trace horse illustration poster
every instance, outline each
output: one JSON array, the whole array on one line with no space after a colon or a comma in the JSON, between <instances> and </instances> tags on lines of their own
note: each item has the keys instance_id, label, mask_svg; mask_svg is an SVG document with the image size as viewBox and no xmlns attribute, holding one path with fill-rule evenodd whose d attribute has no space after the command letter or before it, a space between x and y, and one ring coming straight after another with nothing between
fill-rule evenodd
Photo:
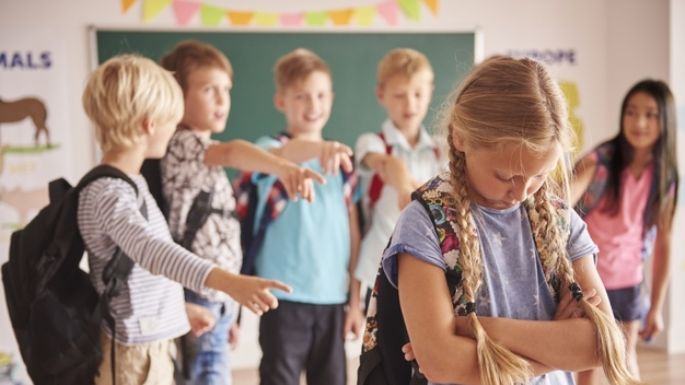
<instances>
[{"instance_id":1,"label":"horse illustration poster","mask_svg":"<svg viewBox=\"0 0 685 385\"><path fill-rule=\"evenodd\" d=\"M36 31L27 35L5 34L0 35L0 264L7 259L11 232L25 225L48 201L47 185L50 180L70 173L72 166L70 139L71 125L68 118L68 103L80 103L80 100L69 100L67 76L68 66L64 43L48 31ZM0 352L15 352L14 357L18 357L5 306L0 303Z\"/></svg>"},{"instance_id":2,"label":"horse illustration poster","mask_svg":"<svg viewBox=\"0 0 685 385\"><path fill-rule=\"evenodd\" d=\"M63 43L46 33L27 36L0 36L0 263L7 258L10 235L12 231L25 225L39 209L47 203L47 183L54 178L67 174L66 170L72 167L69 146L69 139L67 66ZM45 39L39 39L37 35L42 35Z\"/></svg>"}]
</instances>

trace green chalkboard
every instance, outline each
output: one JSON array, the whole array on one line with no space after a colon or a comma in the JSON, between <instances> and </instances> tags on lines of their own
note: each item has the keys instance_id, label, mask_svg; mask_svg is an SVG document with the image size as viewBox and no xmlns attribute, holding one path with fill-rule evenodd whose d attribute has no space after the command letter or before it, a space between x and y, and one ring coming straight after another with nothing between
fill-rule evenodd
<instances>
[{"instance_id":1,"label":"green chalkboard","mask_svg":"<svg viewBox=\"0 0 685 385\"><path fill-rule=\"evenodd\" d=\"M274 85L272 68L278 57L298 47L308 48L320 55L331 66L335 99L330 120L324 131L325 137L353 145L358 135L364 132L378 131L385 116L375 97L376 71L378 61L393 47L410 47L423 52L430 60L435 72L435 93L426 121L426 127L432 127L436 113L453 88L464 76L474 62L475 32L433 33L384 33L352 32L341 33L241 32L184 32L107 30L96 30L95 30L98 64L119 53L134 52L158 60L178 42L185 39L196 39L213 45L226 54L234 68L234 84L232 94L232 107L225 132L216 137L221 140L240 138L252 141L263 135L275 134L284 128L284 118L273 106Z\"/></svg>"}]
</instances>

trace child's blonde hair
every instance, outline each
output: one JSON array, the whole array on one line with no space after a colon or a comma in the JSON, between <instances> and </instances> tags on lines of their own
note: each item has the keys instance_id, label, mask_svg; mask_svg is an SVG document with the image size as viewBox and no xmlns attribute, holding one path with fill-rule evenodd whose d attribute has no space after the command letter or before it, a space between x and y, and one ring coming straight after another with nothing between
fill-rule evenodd
<instances>
[{"instance_id":1,"label":"child's blonde hair","mask_svg":"<svg viewBox=\"0 0 685 385\"><path fill-rule=\"evenodd\" d=\"M82 97L85 112L96 127L96 139L103 151L122 148L129 148L137 143L144 134L142 124L145 119L160 123L179 122L183 114L183 98L181 90L173 76L150 59L130 54L123 54L111 58L101 65L90 75Z\"/></svg>"},{"instance_id":2,"label":"child's blonde hair","mask_svg":"<svg viewBox=\"0 0 685 385\"><path fill-rule=\"evenodd\" d=\"M382 87L391 78L400 75L409 78L422 71L429 72L432 79L433 73L433 69L427 57L419 51L409 48L396 48L388 52L381 60L378 65L377 78L377 86Z\"/></svg>"},{"instance_id":3,"label":"child's blonde hair","mask_svg":"<svg viewBox=\"0 0 685 385\"><path fill-rule=\"evenodd\" d=\"M274 78L277 92L281 92L293 84L304 80L311 74L315 72L321 72L327 74L330 78L331 74L329 66L323 59L313 52L307 49L302 48L298 48L286 54L278 59L274 66Z\"/></svg>"},{"instance_id":4,"label":"child's blonde hair","mask_svg":"<svg viewBox=\"0 0 685 385\"><path fill-rule=\"evenodd\" d=\"M231 63L223 53L213 46L196 40L186 40L180 42L168 53L161 59L161 66L172 72L184 92L187 90L187 85L188 78L191 72L199 68L217 68L227 73L230 79L233 79L233 69Z\"/></svg>"},{"instance_id":5,"label":"child's blonde hair","mask_svg":"<svg viewBox=\"0 0 685 385\"><path fill-rule=\"evenodd\" d=\"M463 289L467 302L475 302L477 292L481 284L482 262L472 214L465 173L465 155L455 148L453 138L457 136L472 146L491 148L507 143L521 144L533 152L542 152L556 145L561 154L569 153L572 134L565 103L560 90L541 63L531 59L517 59L501 56L496 56L486 60L476 67L462 83L457 92L454 102L444 116L448 134L451 176L458 212L457 220L460 245L459 262L463 269ZM528 202L528 212L536 245L545 270L559 278L563 289L576 285L572 266L567 257L567 241L557 220L557 212L552 202L552 195L559 195L568 205L569 158L562 155L560 162L560 180L556 182L549 178ZM531 377L531 369L524 359L488 338L475 313L468 314L476 341L482 383L486 385L524 383ZM595 325L600 357L606 374L613 385L638 383L628 372L625 365L623 336L614 319L580 297L579 302L588 319Z\"/></svg>"}]
</instances>

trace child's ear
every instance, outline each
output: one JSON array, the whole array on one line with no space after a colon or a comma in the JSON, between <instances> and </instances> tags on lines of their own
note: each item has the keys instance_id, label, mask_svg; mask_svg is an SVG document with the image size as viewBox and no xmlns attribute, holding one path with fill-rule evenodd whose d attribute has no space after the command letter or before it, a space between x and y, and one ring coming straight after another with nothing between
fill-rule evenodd
<instances>
[{"instance_id":1,"label":"child's ear","mask_svg":"<svg viewBox=\"0 0 685 385\"><path fill-rule=\"evenodd\" d=\"M452 146L453 145L455 149L461 152L466 152L466 144L462 137L457 132L453 132L452 136L453 140ZM449 129L454 131L454 127L450 124Z\"/></svg>"},{"instance_id":2,"label":"child's ear","mask_svg":"<svg viewBox=\"0 0 685 385\"><path fill-rule=\"evenodd\" d=\"M143 132L147 135L151 136L154 135L156 129L156 125L154 121L148 117L147 117L145 118L144 118L141 124Z\"/></svg>"},{"instance_id":3,"label":"child's ear","mask_svg":"<svg viewBox=\"0 0 685 385\"><path fill-rule=\"evenodd\" d=\"M384 94L384 89L381 85L377 85L376 88L376 96L379 103L381 103L383 102Z\"/></svg>"},{"instance_id":4,"label":"child's ear","mask_svg":"<svg viewBox=\"0 0 685 385\"><path fill-rule=\"evenodd\" d=\"M273 98L275 108L280 112L284 112L284 99L281 91L276 91Z\"/></svg>"}]
</instances>

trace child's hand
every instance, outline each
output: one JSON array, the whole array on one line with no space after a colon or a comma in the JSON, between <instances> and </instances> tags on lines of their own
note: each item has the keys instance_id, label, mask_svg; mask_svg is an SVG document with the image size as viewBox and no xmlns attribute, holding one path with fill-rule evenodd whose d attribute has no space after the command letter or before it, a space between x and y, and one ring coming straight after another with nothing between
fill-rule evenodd
<instances>
[{"instance_id":1,"label":"child's hand","mask_svg":"<svg viewBox=\"0 0 685 385\"><path fill-rule=\"evenodd\" d=\"M406 164L399 158L392 156L386 156L382 164L381 172L379 174L382 180L387 184L397 190L398 194L398 205L400 209L404 208L411 200L411 194L417 185L406 166Z\"/></svg>"},{"instance_id":2,"label":"child's hand","mask_svg":"<svg viewBox=\"0 0 685 385\"><path fill-rule=\"evenodd\" d=\"M330 174L337 175L339 168L342 167L347 173L353 170L352 158L353 152L351 148L341 143L334 141L323 141L321 143L320 162L325 174Z\"/></svg>"},{"instance_id":3,"label":"child's hand","mask_svg":"<svg viewBox=\"0 0 685 385\"><path fill-rule=\"evenodd\" d=\"M640 337L645 341L648 342L656 335L661 332L664 328L664 324L663 317L661 311L656 310L651 308L645 318L644 323L644 327L639 332Z\"/></svg>"},{"instance_id":4,"label":"child's hand","mask_svg":"<svg viewBox=\"0 0 685 385\"><path fill-rule=\"evenodd\" d=\"M194 336L198 337L210 330L214 327L216 320L210 311L206 307L191 303L186 303L185 306L188 319L191 327L191 331Z\"/></svg>"},{"instance_id":5,"label":"child's hand","mask_svg":"<svg viewBox=\"0 0 685 385\"><path fill-rule=\"evenodd\" d=\"M348 337L348 335L352 334L354 340L358 339L361 335L363 325L364 321L364 316L361 309L357 306L349 306L349 309L347 310L344 322L343 335L344 339Z\"/></svg>"},{"instance_id":6,"label":"child's hand","mask_svg":"<svg viewBox=\"0 0 685 385\"><path fill-rule=\"evenodd\" d=\"M321 184L325 183L325 178L319 174L310 169L300 167L292 162L284 162L276 176L279 178L285 188L288 195L291 200L296 200L298 195L309 202L313 201L315 197L312 180Z\"/></svg>"},{"instance_id":7,"label":"child's hand","mask_svg":"<svg viewBox=\"0 0 685 385\"><path fill-rule=\"evenodd\" d=\"M237 347L239 343L239 337L240 329L239 325L235 322L233 322L230 327L229 329L228 336L228 342L231 350L235 350Z\"/></svg>"},{"instance_id":8,"label":"child's hand","mask_svg":"<svg viewBox=\"0 0 685 385\"><path fill-rule=\"evenodd\" d=\"M584 317L585 314L578 302L572 298L570 291L564 290L560 301L558 305L553 320L560 320ZM600 297L595 289L590 289L583 293L584 299L594 306L597 306L602 302Z\"/></svg>"},{"instance_id":9,"label":"child's hand","mask_svg":"<svg viewBox=\"0 0 685 385\"><path fill-rule=\"evenodd\" d=\"M228 283L230 286L226 291L233 299L257 315L261 315L265 312L278 307L278 300L268 289L276 289L290 293L292 289L279 281L266 279L258 277L241 275L234 275L235 279Z\"/></svg>"},{"instance_id":10,"label":"child's hand","mask_svg":"<svg viewBox=\"0 0 685 385\"><path fill-rule=\"evenodd\" d=\"M407 361L413 361L417 358L415 356L410 342L403 345L401 349L404 354L404 359Z\"/></svg>"}]
</instances>

